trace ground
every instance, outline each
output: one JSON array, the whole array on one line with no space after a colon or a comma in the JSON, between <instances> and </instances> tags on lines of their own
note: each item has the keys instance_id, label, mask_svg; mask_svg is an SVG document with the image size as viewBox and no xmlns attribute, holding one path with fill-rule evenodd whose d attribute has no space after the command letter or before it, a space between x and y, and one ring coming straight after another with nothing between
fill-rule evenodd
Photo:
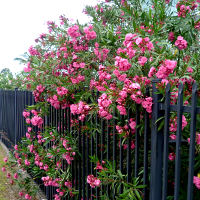
<instances>
[{"instance_id":1,"label":"ground","mask_svg":"<svg viewBox=\"0 0 200 200\"><path fill-rule=\"evenodd\" d=\"M3 159L6 155L6 153L0 144L0 200L15 200L20 199L18 193L16 186L12 186L9 182L10 181L6 178L6 174L3 172L2 172L1 168L2 168L4 164Z\"/></svg>"}]
</instances>

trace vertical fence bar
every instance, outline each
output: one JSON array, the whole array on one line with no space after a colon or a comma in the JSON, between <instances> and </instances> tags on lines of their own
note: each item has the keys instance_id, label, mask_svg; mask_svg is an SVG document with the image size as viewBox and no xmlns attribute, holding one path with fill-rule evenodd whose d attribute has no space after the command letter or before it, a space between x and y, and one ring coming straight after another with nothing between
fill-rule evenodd
<instances>
[{"instance_id":1,"label":"vertical fence bar","mask_svg":"<svg viewBox=\"0 0 200 200\"><path fill-rule=\"evenodd\" d=\"M179 86L178 91L178 96L177 113L177 124L176 141L176 150L175 167L175 185L174 196L174 200L178 200L179 198L180 184L180 180L181 162L181 151L180 153L181 147L181 139L182 125L182 121L183 103L183 85L182 82Z\"/></svg>"},{"instance_id":2,"label":"vertical fence bar","mask_svg":"<svg viewBox=\"0 0 200 200\"><path fill-rule=\"evenodd\" d=\"M197 86L196 81L193 85L192 92L192 96L191 113L191 117L190 134L190 141L189 158L189 168L188 179L187 196L187 200L192 200L193 198L193 182L194 170L194 166L195 148L196 130L196 117L197 99Z\"/></svg>"},{"instance_id":3,"label":"vertical fence bar","mask_svg":"<svg viewBox=\"0 0 200 200\"><path fill-rule=\"evenodd\" d=\"M162 130L157 131L160 123L159 121L158 123L158 119L163 116L163 114L159 109L159 102L162 96L158 94L158 91L156 86L159 81L161 80L157 79L152 81L152 96L153 100L152 117L152 124L151 143L151 165L150 184L150 200L161 200L162 192L162 174L163 154L163 134Z\"/></svg>"},{"instance_id":4,"label":"vertical fence bar","mask_svg":"<svg viewBox=\"0 0 200 200\"><path fill-rule=\"evenodd\" d=\"M86 133L86 138L87 136L86 143L86 147L87 151L86 154L87 160L86 158L87 163L86 166L87 164L86 171L87 169L86 173L86 176L88 176L90 171L90 167L89 169L90 165L89 150L90 150L89 135L90 134ZM85 183L88 184L86 186L87 196L87 200L91 199L90 198L90 189L89 184Z\"/></svg>"},{"instance_id":5,"label":"vertical fence bar","mask_svg":"<svg viewBox=\"0 0 200 200\"><path fill-rule=\"evenodd\" d=\"M117 165L116 164L116 119L115 118L116 112L114 109L113 118L113 166Z\"/></svg>"},{"instance_id":6,"label":"vertical fence bar","mask_svg":"<svg viewBox=\"0 0 200 200\"><path fill-rule=\"evenodd\" d=\"M94 139L94 137L92 133L91 136L91 154L89 155L94 156L95 152ZM94 166L93 162L89 163L91 164L91 171L90 171L92 175L94 172ZM95 199L94 198L93 196L94 194L94 190L95 189L91 188L91 200ZM92 116L91 121L92 125L94 123L94 119Z\"/></svg>"},{"instance_id":7,"label":"vertical fence bar","mask_svg":"<svg viewBox=\"0 0 200 200\"><path fill-rule=\"evenodd\" d=\"M137 179L138 175L139 161L139 146L140 144L139 139L140 141L139 135L139 131L140 131L138 126L140 125L140 115L139 106L137 103L136 108L136 126L135 141L135 164L134 175Z\"/></svg>"},{"instance_id":8,"label":"vertical fence bar","mask_svg":"<svg viewBox=\"0 0 200 200\"><path fill-rule=\"evenodd\" d=\"M81 160L82 160L80 157L79 162L78 175L78 179L79 193L79 200L81 200L82 196L82 189L81 174L82 165ZM78 136L79 150L80 154L82 150L81 149L81 123L79 120L79 125Z\"/></svg>"},{"instance_id":9,"label":"vertical fence bar","mask_svg":"<svg viewBox=\"0 0 200 200\"><path fill-rule=\"evenodd\" d=\"M127 147L127 182L131 182L131 130L129 126L129 131L130 131L128 136ZM128 111L128 121L130 120L132 113L130 109ZM129 122L128 123L129 125Z\"/></svg>"},{"instance_id":10,"label":"vertical fence bar","mask_svg":"<svg viewBox=\"0 0 200 200\"><path fill-rule=\"evenodd\" d=\"M144 200L147 200L149 198L148 195L149 190L148 177L148 158L149 144L150 128L149 122L150 123L149 117L149 113L146 111L145 112L145 121L144 138L144 168L143 181L143 185L147 185L146 186L144 189ZM146 91L146 96L149 96L149 88L147 88Z\"/></svg>"},{"instance_id":11,"label":"vertical fence bar","mask_svg":"<svg viewBox=\"0 0 200 200\"><path fill-rule=\"evenodd\" d=\"M15 90L15 101L14 99L15 106L14 104L15 112L14 122L15 120L14 124L15 123L14 127L15 125L15 131L14 129L15 133L15 146L17 143L17 133L18 135L17 126L17 93L18 89L16 87Z\"/></svg>"},{"instance_id":12,"label":"vertical fence bar","mask_svg":"<svg viewBox=\"0 0 200 200\"><path fill-rule=\"evenodd\" d=\"M162 200L166 200L167 196L167 192L168 178L168 155L169 137L169 129L170 111L170 84L167 84L166 90L165 93L165 117L164 134L164 148L163 165L163 181L162 196Z\"/></svg>"},{"instance_id":13,"label":"vertical fence bar","mask_svg":"<svg viewBox=\"0 0 200 200\"><path fill-rule=\"evenodd\" d=\"M110 125L110 120L107 120L107 157L106 155L107 159L108 160L110 161L110 134L111 130ZM109 185L107 185L106 189L107 191L107 193L109 196L110 199L110 192Z\"/></svg>"},{"instance_id":14,"label":"vertical fence bar","mask_svg":"<svg viewBox=\"0 0 200 200\"><path fill-rule=\"evenodd\" d=\"M83 200L85 200L85 181L86 183L85 179L86 169L85 154L85 147L86 149L85 140L85 134L83 130L82 135L82 186L83 194L82 196Z\"/></svg>"},{"instance_id":15,"label":"vertical fence bar","mask_svg":"<svg viewBox=\"0 0 200 200\"><path fill-rule=\"evenodd\" d=\"M120 137L119 142L119 146L120 144L119 149L119 168L122 174L123 174L123 150L122 137ZM122 184L119 189L119 190L120 195L123 191L123 189ZM120 120L123 121L124 121L124 115L123 118L120 114Z\"/></svg>"},{"instance_id":16,"label":"vertical fence bar","mask_svg":"<svg viewBox=\"0 0 200 200\"><path fill-rule=\"evenodd\" d=\"M95 137L96 141L96 156L99 160L99 134L97 130L96 131L96 139ZM96 188L96 199L98 200L99 199L98 195L99 197L99 188ZM98 115L96 115L96 123L95 121L96 127L98 127L99 121ZM98 172L96 169L96 176L97 178L98 174L97 172Z\"/></svg>"},{"instance_id":17,"label":"vertical fence bar","mask_svg":"<svg viewBox=\"0 0 200 200\"><path fill-rule=\"evenodd\" d=\"M104 151L105 137L105 120L103 119L101 119L101 143L100 145L101 159L100 163L101 165L104 157ZM104 188L103 184L101 187L101 194L103 194Z\"/></svg>"},{"instance_id":18,"label":"vertical fence bar","mask_svg":"<svg viewBox=\"0 0 200 200\"><path fill-rule=\"evenodd\" d=\"M116 117L115 119L116 115L116 110L114 110L113 113L113 165L114 167L115 165L114 170L116 170L117 162L117 157L116 154L117 156L116 151L117 153L116 148L116 141L117 143L116 138ZM115 199L115 193L114 191L112 195L113 199Z\"/></svg>"}]
</instances>

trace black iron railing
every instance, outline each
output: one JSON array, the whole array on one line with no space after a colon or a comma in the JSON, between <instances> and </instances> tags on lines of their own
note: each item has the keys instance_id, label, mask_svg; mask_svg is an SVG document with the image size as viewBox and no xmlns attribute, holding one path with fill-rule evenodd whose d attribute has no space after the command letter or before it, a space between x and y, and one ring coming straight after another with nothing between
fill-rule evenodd
<instances>
[{"instance_id":1,"label":"black iron railing","mask_svg":"<svg viewBox=\"0 0 200 200\"><path fill-rule=\"evenodd\" d=\"M179 87L177 105L170 105L170 85L166 86L165 101L161 102L162 96L158 94L156 86L157 80L153 82L151 92L153 100L153 111L151 116L137 104L135 112L128 110L127 118L121 117L118 120L117 112L113 111L113 119L108 121L100 118L96 115L86 119L84 123L80 122L78 128L71 126L71 119L78 118L70 113L70 108L62 109L55 109L50 106L49 115L45 117L45 126L56 127L58 132L63 135L66 131L78 138L78 149L81 157L73 161L71 166L72 180L73 187L80 191L78 199L97 199L100 194L107 192L109 199L115 199L115 193L111 192L109 186L92 189L86 181L87 175L92 174L97 175L97 170L94 169L95 164L90 161L90 156L96 156L100 161L107 160L111 161L122 173L127 175L127 182L131 182L133 177L141 177L142 183L146 186L143 191L143 200L166 200L168 196L173 194L175 200L180 200L180 190L183 186L181 183L181 145L185 145L188 150L188 171L183 172L188 174L187 185L187 197L184 198L188 200L197 199L193 195L193 179L194 173L195 151L196 124L197 116L200 112L200 107L197 106L197 85L193 84L191 105L187 106L183 105L183 86L181 83ZM0 125L2 141L9 147L20 141L21 137L25 136L26 131L26 127L22 112L26 106L34 103L33 98L31 93L26 91L10 91L0 90ZM121 121L128 120L133 117L136 121L136 131L134 135L128 135L125 149L122 143L123 138L116 132L116 125ZM176 145L175 150L176 156L174 170L174 186L173 190L168 186L169 176L169 162L168 158L170 145ZM182 114L187 113L191 114L190 127L190 143L185 142L182 137ZM172 111L177 113L177 126L176 139L173 143L169 139L170 114ZM49 200L53 199L56 187L43 187L44 192ZM84 133L83 128L89 119L93 123L93 128L99 131ZM131 150L131 141L135 142L135 148ZM77 199L74 197L68 197L65 199ZM164 123L164 126L160 128L160 123ZM147 96L150 94L149 89L147 89ZM121 187L119 192L123 192L123 187ZM158 120L163 118L164 122L160 120ZM144 123L144 127L140 126Z\"/></svg>"}]
</instances>

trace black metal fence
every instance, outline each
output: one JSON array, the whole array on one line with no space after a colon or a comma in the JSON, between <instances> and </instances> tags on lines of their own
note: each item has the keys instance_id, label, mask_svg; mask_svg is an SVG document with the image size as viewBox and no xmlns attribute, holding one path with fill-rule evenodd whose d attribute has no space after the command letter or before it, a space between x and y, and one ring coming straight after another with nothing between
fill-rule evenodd
<instances>
[{"instance_id":1,"label":"black metal fence","mask_svg":"<svg viewBox=\"0 0 200 200\"><path fill-rule=\"evenodd\" d=\"M7 90L0 90L0 128L1 134L0 134L2 142L4 142L8 148L12 149L14 145L20 142L21 138L25 136L26 131L26 127L23 115L22 114L23 110L29 105L32 105L34 101L33 98L32 93L28 91L21 91L17 89L13 90L15 91Z\"/></svg>"},{"instance_id":2,"label":"black metal fence","mask_svg":"<svg viewBox=\"0 0 200 200\"><path fill-rule=\"evenodd\" d=\"M117 112L113 114L113 120L104 120L96 116L88 118L84 123L80 122L78 128L71 127L71 119L77 119L70 112L69 107L64 110L50 107L50 113L45 120L45 125L56 127L60 134L64 134L65 130L78 138L78 147L81 157L73 161L71 167L73 185L79 192L78 199L98 199L101 194L107 193L110 199L115 199L115 193L110 191L110 187L103 187L95 189L91 188L86 181L87 175L92 174L97 174L94 163L90 162L90 156L96 156L100 161L104 160L108 160L116 165L116 169L119 169L122 173L127 175L127 182L132 182L134 177L140 177L141 183L147 186L143 190L143 194L142 199L159 200L175 199L184 200L200 199L199 193L193 190L193 179L194 173L195 151L196 124L197 116L200 112L200 107L197 106L197 87L195 83L193 87L191 105L183 106L183 84L179 86L178 100L176 105L170 105L170 89L169 84L166 89L165 102L160 101L162 97L157 92L155 80L152 87L153 111L151 116L138 105L134 111L130 109L126 120L123 116L117 122ZM10 142L16 144L25 133L25 126L22 112L26 105L30 105L34 102L31 93L24 91L4 91L0 90L0 129L3 130L2 138L4 143L8 146L10 145L4 137L5 133ZM136 119L136 130L134 135L129 135L124 142L122 137L120 137L116 130L116 125L119 123L123 124L130 118ZM185 112L191 115L190 126L190 145L182 138L182 116ZM177 113L177 123L176 140L173 141L169 139L169 123L171 112ZM50 187L43 187L44 192L49 200L53 199L56 188ZM169 163L168 156L170 148L175 148L176 157L173 163ZM184 160L184 168L182 168L181 161L182 145L184 151L188 152L188 158L186 164ZM85 132L84 128L88 121L92 122L94 133ZM74 197L68 197L65 199L77 199ZM119 192L123 192L123 187L121 187ZM134 141L134 148L130 147ZM184 178L180 176L184 172ZM184 194L183 190L188 190ZM189 176L186 180L185 176ZM149 93L147 88L147 95ZM162 129L162 122L164 125ZM184 171L180 170L187 169Z\"/></svg>"}]
</instances>

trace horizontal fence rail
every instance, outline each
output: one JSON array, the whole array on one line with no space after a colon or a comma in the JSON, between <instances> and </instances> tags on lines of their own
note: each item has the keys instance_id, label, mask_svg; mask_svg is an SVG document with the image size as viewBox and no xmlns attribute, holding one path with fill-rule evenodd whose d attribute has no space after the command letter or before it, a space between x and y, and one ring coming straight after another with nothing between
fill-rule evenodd
<instances>
[{"instance_id":1,"label":"horizontal fence rail","mask_svg":"<svg viewBox=\"0 0 200 200\"><path fill-rule=\"evenodd\" d=\"M195 143L197 127L197 117L200 112L200 107L198 106L197 87L196 83L193 84L191 102L189 105L184 105L183 96L184 86L180 84L178 90L178 97L175 104L171 104L171 90L170 85L166 86L164 101L162 95L158 94L157 86L158 80L154 80L152 84L152 88L147 88L146 92L146 96L152 95L153 101L153 107L151 116L140 105L136 105L136 110L128 109L127 116L120 116L116 110L113 110L113 119L109 120L102 119L97 115L87 116L84 122L79 121L78 127L72 126L71 120L78 119L78 116L71 114L69 106L65 109L59 109L49 106L49 113L44 120L44 127L55 127L58 133L62 135L68 134L76 138L78 142L78 150L81 156L72 161L71 167L72 181L72 186L79 191L78 197L66 197L63 199L81 199L86 200L100 199L101 195L107 194L110 200L115 199L115 194L109 186L102 186L99 188L91 188L87 181L87 176L91 174L97 175L96 164L91 161L91 157L97 157L100 162L107 160L111 162L116 166L115 170L119 170L126 175L127 182L131 183L134 177L139 177L145 187L142 192L142 199L147 200L164 200L171 199L180 200L184 199L191 200L196 200L200 199L199 193L194 189L193 182L193 178L197 171L195 171ZM25 91L20 91L16 89L15 91L0 90L0 121L1 139L10 149L24 137L26 132L26 125L22 113L26 106L34 104L34 100L31 92ZM115 125L124 124L126 120L130 120L132 117L136 122L136 129L134 134L127 137L124 144L123 138L118 135ZM182 118L185 113L190 117L190 126L189 130L190 142L183 136L182 123ZM36 180L43 190L46 195L48 200L54 199L56 192L56 187L48 186L44 186L41 180ZM175 140L170 139L170 119L172 115L177 115L177 127ZM175 159L172 163L168 158L172 148L175 153ZM89 122L92 124L93 132L83 130ZM62 170L65 170L67 164L64 160L62 163ZM183 160L183 152L187 152L187 159ZM51 148L53 144L49 143L46 148ZM123 192L123 187L120 187L118 191ZM182 196L184 189L186 196ZM145 124L142 129L141 123ZM134 141L134 149L132 146Z\"/></svg>"}]
</instances>

